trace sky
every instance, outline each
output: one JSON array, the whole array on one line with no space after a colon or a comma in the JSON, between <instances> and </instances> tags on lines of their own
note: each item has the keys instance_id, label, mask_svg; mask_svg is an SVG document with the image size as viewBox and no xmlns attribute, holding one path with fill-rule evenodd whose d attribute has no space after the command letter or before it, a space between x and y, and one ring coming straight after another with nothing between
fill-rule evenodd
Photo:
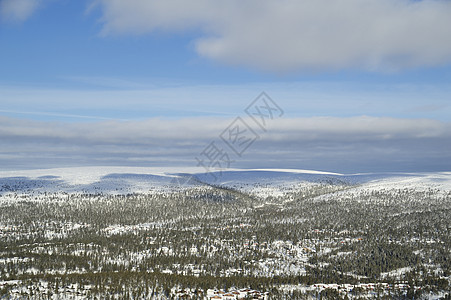
<instances>
[{"instance_id":1,"label":"sky","mask_svg":"<svg viewBox=\"0 0 451 300\"><path fill-rule=\"evenodd\" d=\"M0 170L8 170L84 166L203 166L207 172L219 168L298 168L347 173L364 172L424 172L451 171L451 34L451 1L447 0L232 0L226 1L204 0L127 0L0 0Z\"/></svg>"}]
</instances>

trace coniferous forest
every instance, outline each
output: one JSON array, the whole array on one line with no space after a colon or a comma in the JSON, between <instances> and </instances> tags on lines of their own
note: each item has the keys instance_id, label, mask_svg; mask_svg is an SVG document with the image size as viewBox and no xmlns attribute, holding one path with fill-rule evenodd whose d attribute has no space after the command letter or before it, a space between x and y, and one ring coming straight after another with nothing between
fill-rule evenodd
<instances>
[{"instance_id":1,"label":"coniferous forest","mask_svg":"<svg viewBox=\"0 0 451 300\"><path fill-rule=\"evenodd\" d=\"M202 184L163 192L125 194L42 192L38 196L15 191L13 186L2 185L3 196L8 195L9 200L0 202L0 295L7 298L54 299L171 299L234 299L226 297L273 299L446 299L450 298L451 252L451 192L431 189L369 189L339 182L322 182L313 184L299 183L295 189L288 189L281 194L262 198L243 189Z\"/></svg>"}]
</instances>

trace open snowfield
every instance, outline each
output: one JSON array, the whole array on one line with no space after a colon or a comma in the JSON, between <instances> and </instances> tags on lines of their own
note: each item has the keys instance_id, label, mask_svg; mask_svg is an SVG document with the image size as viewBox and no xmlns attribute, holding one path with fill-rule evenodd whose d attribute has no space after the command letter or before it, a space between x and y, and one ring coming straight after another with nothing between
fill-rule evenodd
<instances>
[{"instance_id":1,"label":"open snowfield","mask_svg":"<svg viewBox=\"0 0 451 300\"><path fill-rule=\"evenodd\" d=\"M56 193L103 193L108 194L149 193L162 192L187 187L198 184L210 184L233 188L262 197L279 196L286 192L297 190L313 184L335 184L348 185L352 189L368 189L372 190L395 189L435 189L447 191L451 190L451 172L431 173L382 173L342 174L318 171L289 169L229 169L221 172L209 173L203 173L204 169L194 167L190 168L124 167L78 167L68 168L10 171L0 171L0 196L6 196L11 193L30 194L38 194L47 192ZM195 178L199 182L187 181L186 178Z\"/></svg>"}]
</instances>

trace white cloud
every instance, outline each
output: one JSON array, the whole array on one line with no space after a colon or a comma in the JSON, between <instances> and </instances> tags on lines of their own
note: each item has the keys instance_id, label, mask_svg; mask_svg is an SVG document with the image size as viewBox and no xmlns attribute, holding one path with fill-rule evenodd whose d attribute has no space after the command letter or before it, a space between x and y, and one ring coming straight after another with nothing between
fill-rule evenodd
<instances>
[{"instance_id":1,"label":"white cloud","mask_svg":"<svg viewBox=\"0 0 451 300\"><path fill-rule=\"evenodd\" d=\"M274 122L266 133L259 131L261 137L239 158L218 137L233 119L221 120L214 118L194 118L175 120L154 119L124 122L108 121L89 123L66 123L31 121L0 117L0 163L1 169L6 169L80 165L94 165L193 166L197 164L195 158L212 141L229 153L234 163L232 167L251 167L256 168L275 167L320 169L340 172L359 171L411 171L442 170L451 168L451 124L427 119L404 119L365 117L343 118L310 118L280 119ZM257 125L252 125L252 120L246 121L258 131Z\"/></svg>"},{"instance_id":2,"label":"white cloud","mask_svg":"<svg viewBox=\"0 0 451 300\"><path fill-rule=\"evenodd\" d=\"M140 121L107 121L83 123L73 123L21 120L4 117L0 117L0 137L4 138L8 137L34 139L52 139L101 144L126 144L130 143L148 145L158 144L164 141L176 142L181 144L215 139L234 119L204 118L164 119L156 118ZM426 119L401 119L395 118L362 116L360 117L340 118L336 117L286 118L274 120L268 132L264 134L266 140L287 142L314 140L332 140L342 142L369 140L375 141L403 139L446 138L451 136L450 125L439 121ZM248 124L258 131L258 126L250 119L245 119Z\"/></svg>"},{"instance_id":3,"label":"white cloud","mask_svg":"<svg viewBox=\"0 0 451 300\"><path fill-rule=\"evenodd\" d=\"M127 1L115 0L95 0L103 12L104 34L143 34L157 31L180 32L188 30L201 30L201 35L195 42L195 48L200 55L226 63L250 66L259 69L281 72L289 71L351 68L388 71L415 67L440 65L451 62L451 37L448 30L451 26L451 2L446 0L343 0L339 1L321 0L230 0L226 1L198 0L185 1L181 0L131 0Z\"/></svg>"},{"instance_id":4,"label":"white cloud","mask_svg":"<svg viewBox=\"0 0 451 300\"><path fill-rule=\"evenodd\" d=\"M29 18L36 10L40 4L40 0L2 0L0 3L0 15L3 20L11 21L16 22L22 22Z\"/></svg>"}]
</instances>

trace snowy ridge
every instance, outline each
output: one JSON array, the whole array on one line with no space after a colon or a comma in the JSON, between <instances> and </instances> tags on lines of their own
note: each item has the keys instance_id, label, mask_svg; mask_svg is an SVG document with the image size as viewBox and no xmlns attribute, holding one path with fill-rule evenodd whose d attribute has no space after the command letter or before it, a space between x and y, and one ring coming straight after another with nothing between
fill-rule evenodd
<instances>
[{"instance_id":1,"label":"snowy ridge","mask_svg":"<svg viewBox=\"0 0 451 300\"><path fill-rule=\"evenodd\" d=\"M115 194L138 193L149 193L173 191L194 186L202 183L229 187L265 198L269 196L282 196L284 193L315 184L346 185L356 189L366 188L371 190L392 189L435 189L451 191L451 172L429 173L391 173L357 174L343 174L319 171L288 169L229 169L225 171L212 173L203 173L203 168L174 168L118 167L78 167L76 168L67 168L36 170L10 171L0 171L0 198L15 192L30 195L44 193L110 193ZM193 175L199 182L192 181L181 183L183 179Z\"/></svg>"}]
</instances>

